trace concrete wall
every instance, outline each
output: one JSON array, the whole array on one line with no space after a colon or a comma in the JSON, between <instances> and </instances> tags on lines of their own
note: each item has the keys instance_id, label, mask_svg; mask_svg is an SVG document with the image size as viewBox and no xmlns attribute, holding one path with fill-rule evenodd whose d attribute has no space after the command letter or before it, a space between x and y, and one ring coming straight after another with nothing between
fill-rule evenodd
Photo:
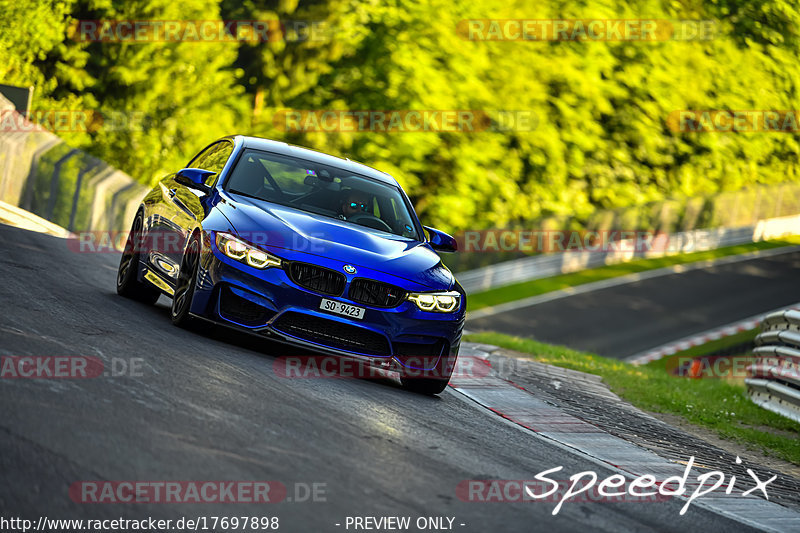
<instances>
[{"instance_id":1,"label":"concrete wall","mask_svg":"<svg viewBox=\"0 0 800 533\"><path fill-rule=\"evenodd\" d=\"M137 207L147 188L137 183L127 174L84 152L67 146L59 137L28 122L15 112L12 104L0 95L0 201L22 208L71 231L128 230Z\"/></svg>"}]
</instances>

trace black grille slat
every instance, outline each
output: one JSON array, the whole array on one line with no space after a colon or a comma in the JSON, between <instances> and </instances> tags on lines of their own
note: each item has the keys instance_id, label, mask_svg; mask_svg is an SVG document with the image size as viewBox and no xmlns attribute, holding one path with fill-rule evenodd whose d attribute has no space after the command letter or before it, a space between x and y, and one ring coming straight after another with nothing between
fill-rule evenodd
<instances>
[{"instance_id":1,"label":"black grille slat","mask_svg":"<svg viewBox=\"0 0 800 533\"><path fill-rule=\"evenodd\" d=\"M280 316L272 325L274 329L305 340L333 348L359 353L386 356L390 355L390 346L385 336L367 329L327 319L289 311Z\"/></svg>"},{"instance_id":2,"label":"black grille slat","mask_svg":"<svg viewBox=\"0 0 800 533\"><path fill-rule=\"evenodd\" d=\"M297 284L307 289L324 294L337 296L341 295L344 290L346 279L344 275L340 273L330 269L306 263L293 262L289 265L288 272L292 280Z\"/></svg>"},{"instance_id":3,"label":"black grille slat","mask_svg":"<svg viewBox=\"0 0 800 533\"><path fill-rule=\"evenodd\" d=\"M397 306L402 302L407 292L396 286L363 278L356 278L351 282L348 295L351 300L361 303L378 307L384 307L388 308Z\"/></svg>"}]
</instances>

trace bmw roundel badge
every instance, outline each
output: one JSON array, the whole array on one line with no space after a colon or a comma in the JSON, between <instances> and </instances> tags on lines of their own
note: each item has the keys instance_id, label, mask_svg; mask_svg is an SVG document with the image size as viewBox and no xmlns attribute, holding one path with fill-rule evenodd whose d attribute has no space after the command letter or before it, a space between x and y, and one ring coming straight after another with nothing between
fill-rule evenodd
<instances>
[{"instance_id":1,"label":"bmw roundel badge","mask_svg":"<svg viewBox=\"0 0 800 533\"><path fill-rule=\"evenodd\" d=\"M354 266L347 264L346 263L343 268L344 271L349 274L354 274L358 271L357 270Z\"/></svg>"}]
</instances>

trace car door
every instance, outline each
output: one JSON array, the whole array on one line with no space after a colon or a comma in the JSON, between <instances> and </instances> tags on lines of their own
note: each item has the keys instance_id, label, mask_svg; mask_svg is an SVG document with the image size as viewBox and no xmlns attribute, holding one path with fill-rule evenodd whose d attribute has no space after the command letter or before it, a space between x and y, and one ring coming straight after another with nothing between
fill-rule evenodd
<instances>
[{"instance_id":1,"label":"car door","mask_svg":"<svg viewBox=\"0 0 800 533\"><path fill-rule=\"evenodd\" d=\"M205 217L204 194L175 181L175 175L170 175L162 181L163 209L161 223L163 234L163 245L160 259L166 269L171 270L170 281L175 279L190 232ZM223 140L209 146L189 163L188 167L214 171L206 180L206 185L213 187L233 150L233 143L227 140Z\"/></svg>"}]
</instances>

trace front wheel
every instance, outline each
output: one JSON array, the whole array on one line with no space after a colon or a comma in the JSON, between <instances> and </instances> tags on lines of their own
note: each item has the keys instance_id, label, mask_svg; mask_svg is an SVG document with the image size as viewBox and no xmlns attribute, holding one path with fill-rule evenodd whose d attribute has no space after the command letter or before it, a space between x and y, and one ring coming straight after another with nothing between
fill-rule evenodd
<instances>
[{"instance_id":1,"label":"front wheel","mask_svg":"<svg viewBox=\"0 0 800 533\"><path fill-rule=\"evenodd\" d=\"M444 391L449 381L445 379L406 377L401 377L401 383L406 390L422 394L431 395L435 395Z\"/></svg>"},{"instance_id":2,"label":"front wheel","mask_svg":"<svg viewBox=\"0 0 800 533\"><path fill-rule=\"evenodd\" d=\"M200 242L199 238L195 236L191 240L184 253L173 298L171 310L171 319L173 324L180 327L185 327L189 326L192 320L190 314L190 310L195 288L200 256Z\"/></svg>"},{"instance_id":3,"label":"front wheel","mask_svg":"<svg viewBox=\"0 0 800 533\"><path fill-rule=\"evenodd\" d=\"M140 251L143 240L143 215L141 211L136 215L124 248L118 269L116 288L119 295L152 305L157 301L160 295L160 291L137 280L140 261Z\"/></svg>"}]
</instances>

